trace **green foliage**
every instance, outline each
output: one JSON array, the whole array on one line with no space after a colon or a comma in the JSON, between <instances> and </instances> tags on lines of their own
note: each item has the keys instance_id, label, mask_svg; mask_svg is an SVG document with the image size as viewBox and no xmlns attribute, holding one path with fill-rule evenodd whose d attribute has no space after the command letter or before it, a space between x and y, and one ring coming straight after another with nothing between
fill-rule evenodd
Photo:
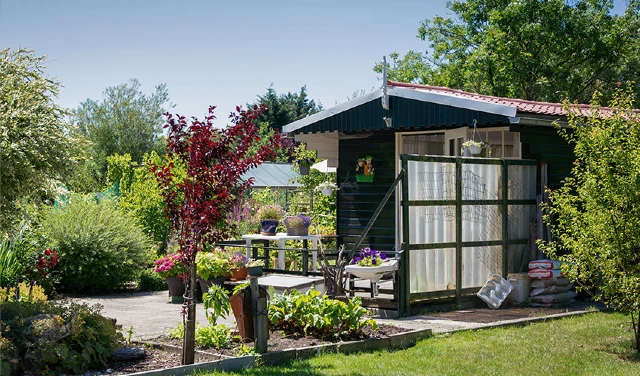
<instances>
[{"instance_id":1,"label":"green foliage","mask_svg":"<svg viewBox=\"0 0 640 376\"><path fill-rule=\"evenodd\" d=\"M560 133L566 140L575 145L576 161L572 170L572 177L566 179L562 188L548 193L552 204L546 207L548 213L545 217L546 223L551 224L555 242L542 245L543 250L551 256L567 262L563 269L572 280L576 280L588 288L597 287L595 299L615 309L631 313L636 336L636 349L640 351L640 214L640 128L640 113L631 111L633 102L631 95L618 90L609 106L618 110L602 109L585 120L579 113L569 116L569 129L560 129ZM593 105L599 105L596 96Z\"/></svg>"},{"instance_id":2,"label":"green foliage","mask_svg":"<svg viewBox=\"0 0 640 376\"><path fill-rule=\"evenodd\" d=\"M36 302L47 301L48 297L43 287L37 284L32 285L27 282L20 282L16 287L7 289L3 288L0 289L0 302L10 301L16 301L15 297L16 297L18 290L19 294L17 301L23 301Z\"/></svg>"},{"instance_id":3,"label":"green foliage","mask_svg":"<svg viewBox=\"0 0 640 376\"><path fill-rule=\"evenodd\" d=\"M268 109L258 116L258 122L267 124L272 128L279 129L286 125L295 121L306 117L322 110L322 105L316 105L315 100L309 100L305 85L300 89L300 93L288 93L278 95L273 87L269 87L264 95L258 95L257 101L253 104L247 104L247 108L253 108L254 105L264 104Z\"/></svg>"},{"instance_id":4,"label":"green foliage","mask_svg":"<svg viewBox=\"0 0 640 376\"><path fill-rule=\"evenodd\" d=\"M51 196L56 188L55 179L64 179L71 172L79 141L71 136L70 128L64 118L68 113L55 103L59 91L60 83L45 76L44 57L36 57L33 51L22 49L13 51L6 49L0 51L0 239L20 215L20 202L30 198L40 201L41 196Z\"/></svg>"},{"instance_id":5,"label":"green foliage","mask_svg":"<svg viewBox=\"0 0 640 376\"><path fill-rule=\"evenodd\" d=\"M418 32L418 37L429 42L431 56L411 51L401 58L398 53L391 54L391 67L388 71L388 78L395 80L450 87L485 94L541 101L559 102L565 99L586 103L594 90L599 88L607 99L611 97L618 82L635 82L634 91L636 95L640 94L640 56L638 52L640 41L636 36L640 22L640 2L634 0L627 3L627 8L623 15L611 15L612 1L577 0L569 2L561 0L544 1L539 0L506 1L498 0L451 1L447 5L453 17L436 16L421 23ZM382 64L378 62L373 70L381 72Z\"/></svg>"},{"instance_id":6,"label":"green foliage","mask_svg":"<svg viewBox=\"0 0 640 376\"><path fill-rule=\"evenodd\" d=\"M121 345L122 335L117 332L113 321L100 315L100 308L74 303L25 302L17 303L3 303L3 318L0 322L0 331L2 335L2 347L13 351L0 351L0 364L10 364L10 368L20 373L43 375L80 374L90 369L103 369L107 367L112 353Z\"/></svg>"},{"instance_id":7,"label":"green foliage","mask_svg":"<svg viewBox=\"0 0 640 376\"><path fill-rule=\"evenodd\" d=\"M370 326L375 330L378 324L372 319L363 319L369 312L361 306L361 299L357 296L346 303L331 299L312 289L302 295L294 289L291 293L279 294L274 294L269 305L269 319L275 328L291 332L295 332L323 337L343 338L360 333L365 326Z\"/></svg>"},{"instance_id":8,"label":"green foliage","mask_svg":"<svg viewBox=\"0 0 640 376\"><path fill-rule=\"evenodd\" d=\"M183 322L179 322L177 326L173 329L169 330L168 335L170 338L177 339L183 339L184 337L184 324Z\"/></svg>"},{"instance_id":9,"label":"green foliage","mask_svg":"<svg viewBox=\"0 0 640 376\"><path fill-rule=\"evenodd\" d=\"M256 213L256 217L261 220L265 219L280 220L283 216L284 212L282 208L278 205L273 204L271 205L267 205L260 207Z\"/></svg>"},{"instance_id":10,"label":"green foliage","mask_svg":"<svg viewBox=\"0 0 640 376\"><path fill-rule=\"evenodd\" d=\"M18 258L17 247L13 246L9 239L4 241L0 241L0 287L5 287L14 283L17 278L21 277L24 271L24 267L20 263Z\"/></svg>"},{"instance_id":11,"label":"green foliage","mask_svg":"<svg viewBox=\"0 0 640 376\"><path fill-rule=\"evenodd\" d=\"M199 252L196 256L195 263L196 261L196 273L201 279L206 280L216 278L230 274L231 269L228 255L224 251L217 247L213 252Z\"/></svg>"},{"instance_id":12,"label":"green foliage","mask_svg":"<svg viewBox=\"0 0 640 376\"><path fill-rule=\"evenodd\" d=\"M166 84L161 84L155 87L155 91L149 96L140 90L141 84L137 79L132 79L127 83L110 87L103 92L103 98L100 102L88 99L80 104L75 113L75 122L81 134L93 143L91 153L99 174L105 176L107 169L107 157L116 154L124 155L129 153L133 162L142 163L144 155L154 151L164 151L162 145L166 141L161 137L163 124L162 115L166 110L165 105L169 100Z\"/></svg>"},{"instance_id":13,"label":"green foliage","mask_svg":"<svg viewBox=\"0 0 640 376\"><path fill-rule=\"evenodd\" d=\"M199 327L196 329L195 338L195 342L202 347L207 348L213 347L216 348L221 349L230 347L231 343L231 331L223 324L217 324L219 325L214 325Z\"/></svg>"},{"instance_id":14,"label":"green foliage","mask_svg":"<svg viewBox=\"0 0 640 376\"><path fill-rule=\"evenodd\" d=\"M170 222L165 212L166 205L162 197L155 175L149 171L150 164L161 164L162 160L153 150L150 155L144 155L142 166L135 167L129 154L121 155L115 154L107 158L108 165L107 180L108 184L118 183L121 196L117 205L123 210L132 214L138 219L146 234L161 244L162 249L166 248L170 231Z\"/></svg>"},{"instance_id":15,"label":"green foliage","mask_svg":"<svg viewBox=\"0 0 640 376\"><path fill-rule=\"evenodd\" d=\"M206 317L210 324L215 326L219 317L225 317L229 315L230 309L229 296L225 289L216 285L209 286L208 292L203 293L202 298Z\"/></svg>"},{"instance_id":16,"label":"green foliage","mask_svg":"<svg viewBox=\"0 0 640 376\"><path fill-rule=\"evenodd\" d=\"M232 291L231 296L233 296L238 294L243 291L250 286L250 282L248 281L241 283L236 285Z\"/></svg>"},{"instance_id":17,"label":"green foliage","mask_svg":"<svg viewBox=\"0 0 640 376\"><path fill-rule=\"evenodd\" d=\"M138 275L138 280L137 287L138 291L161 291L166 290L167 286L166 277L164 277L155 272L153 268L147 268L140 271Z\"/></svg>"},{"instance_id":18,"label":"green foliage","mask_svg":"<svg viewBox=\"0 0 640 376\"><path fill-rule=\"evenodd\" d=\"M105 198L97 202L91 197L73 196L68 204L49 211L43 219L42 230L51 248L57 250L60 256L60 261L57 267L59 273L61 288L66 291L77 292L106 292L122 287L125 283L133 281L146 262L145 251L149 246L149 241L134 218L117 210L113 201Z\"/></svg>"},{"instance_id":19,"label":"green foliage","mask_svg":"<svg viewBox=\"0 0 640 376\"><path fill-rule=\"evenodd\" d=\"M241 357L242 356L255 355L255 349L243 343L241 343L235 350L237 356Z\"/></svg>"}]
</instances>

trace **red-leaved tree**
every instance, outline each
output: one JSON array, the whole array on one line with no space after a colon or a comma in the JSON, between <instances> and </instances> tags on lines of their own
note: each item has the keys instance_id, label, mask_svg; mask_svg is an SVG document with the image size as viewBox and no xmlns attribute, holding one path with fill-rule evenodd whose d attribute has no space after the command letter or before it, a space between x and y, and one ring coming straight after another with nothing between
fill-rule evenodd
<instances>
[{"instance_id":1,"label":"red-leaved tree","mask_svg":"<svg viewBox=\"0 0 640 376\"><path fill-rule=\"evenodd\" d=\"M250 169L275 156L276 150L280 144L280 136L276 134L271 142L262 144L261 148L249 148L260 139L258 129L255 123L258 115L266 109L263 105L246 111L236 106L236 112L230 114L231 124L224 128L217 128L213 125L215 105L209 108L209 114L203 122L195 118L188 122L184 116L166 114L168 131L167 150L168 156L164 165L151 167L157 178L167 205L166 209L176 235L183 264L188 265L187 293L183 307L185 318L185 329L182 364L192 364L194 360L195 314L195 256L205 245L224 240L233 234L234 224L227 221L227 214L253 182L249 180L243 181L240 177Z\"/></svg>"}]
</instances>

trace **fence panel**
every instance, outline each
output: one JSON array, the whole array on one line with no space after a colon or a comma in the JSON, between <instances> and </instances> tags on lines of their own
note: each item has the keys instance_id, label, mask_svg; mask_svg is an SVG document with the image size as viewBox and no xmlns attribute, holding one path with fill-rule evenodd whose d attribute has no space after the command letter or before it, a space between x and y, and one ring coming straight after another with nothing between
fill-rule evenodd
<instances>
[{"instance_id":1,"label":"fence panel","mask_svg":"<svg viewBox=\"0 0 640 376\"><path fill-rule=\"evenodd\" d=\"M420 300L454 295L458 298L480 288L492 275L519 270L528 260L529 227L536 214L535 197L536 165L533 161L403 155L406 176L403 182L407 202L403 203L403 222L408 229L403 240L408 251L408 286L409 300ZM508 191L508 197L503 196L504 189Z\"/></svg>"}]
</instances>

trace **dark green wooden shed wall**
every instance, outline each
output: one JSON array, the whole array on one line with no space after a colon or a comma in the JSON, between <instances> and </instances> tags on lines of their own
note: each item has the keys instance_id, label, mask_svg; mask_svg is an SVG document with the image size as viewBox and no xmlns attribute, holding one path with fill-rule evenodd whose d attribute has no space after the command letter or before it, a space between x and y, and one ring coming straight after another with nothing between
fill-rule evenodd
<instances>
[{"instance_id":1,"label":"dark green wooden shed wall","mask_svg":"<svg viewBox=\"0 0 640 376\"><path fill-rule=\"evenodd\" d=\"M395 164L398 157L395 150L395 133L391 131L378 131L371 137L343 140L339 140L339 166L337 170L337 177L339 186L337 208L337 230L340 237L340 242L345 245L347 250L351 250L354 244L358 239L389 188L395 179ZM389 252L395 246L395 197L391 197L361 246ZM369 155L373 157L372 161L375 175L373 183L356 183L355 178L355 169L359 158L363 158Z\"/></svg>"},{"instance_id":2,"label":"dark green wooden shed wall","mask_svg":"<svg viewBox=\"0 0 640 376\"><path fill-rule=\"evenodd\" d=\"M510 126L511 132L520 132L520 140L522 143L522 158L535 160L548 165L548 170L549 188L556 189L562 185L562 180L570 175L572 166L575 159L573 145L571 145L559 135L557 129L552 126L524 126L515 124Z\"/></svg>"}]
</instances>

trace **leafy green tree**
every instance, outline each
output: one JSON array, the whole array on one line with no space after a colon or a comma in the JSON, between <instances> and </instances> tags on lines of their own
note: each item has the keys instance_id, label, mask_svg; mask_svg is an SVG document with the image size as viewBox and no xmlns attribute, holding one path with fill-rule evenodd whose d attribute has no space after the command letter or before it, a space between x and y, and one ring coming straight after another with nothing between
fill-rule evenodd
<instances>
[{"instance_id":1,"label":"leafy green tree","mask_svg":"<svg viewBox=\"0 0 640 376\"><path fill-rule=\"evenodd\" d=\"M543 101L559 102L565 99L587 103L591 94L598 88L606 99L610 98L618 82L636 82L633 91L640 95L640 40L638 32L640 25L640 1L629 0L625 13L621 15L611 15L612 0L577 0L569 2L562 0L469 0L448 2L448 8L454 13L452 18L437 16L432 19L423 21L418 30L418 37L429 42L431 55L410 51L403 58L396 53L391 54L391 65L387 75L392 80L444 86L485 94ZM381 72L383 64L377 63L373 70Z\"/></svg>"},{"instance_id":2,"label":"leafy green tree","mask_svg":"<svg viewBox=\"0 0 640 376\"><path fill-rule=\"evenodd\" d=\"M162 137L163 115L166 111L166 107L169 100L166 84L161 84L155 87L155 91L149 96L140 90L141 83L136 79L132 79L127 83L107 88L103 93L103 99L98 101L88 99L80 104L76 111L74 120L81 134L92 142L91 161L97 168L91 175L103 181L107 170L107 157L116 154L129 154L134 162L141 163L144 155L154 150L161 155L164 155L166 140Z\"/></svg>"},{"instance_id":3,"label":"leafy green tree","mask_svg":"<svg viewBox=\"0 0 640 376\"><path fill-rule=\"evenodd\" d=\"M247 108L252 108L256 105L264 104L268 109L258 116L258 123L266 123L271 127L279 130L285 125L313 114L322 110L322 106L316 104L314 100L309 100L306 87L306 85L301 88L299 93L293 93L289 92L278 95L271 85L268 89L266 93L262 95L258 95L257 101L252 104L247 104Z\"/></svg>"},{"instance_id":4,"label":"leafy green tree","mask_svg":"<svg viewBox=\"0 0 640 376\"><path fill-rule=\"evenodd\" d=\"M155 241L160 243L160 250L165 249L168 241L171 224L165 213L166 205L163 198L155 175L148 170L150 166L164 163L163 159L153 150L150 155L144 155L142 165L133 164L129 154L121 155L116 154L107 158L108 164L107 184L117 183L121 194L118 207L137 218L145 233Z\"/></svg>"},{"instance_id":5,"label":"leafy green tree","mask_svg":"<svg viewBox=\"0 0 640 376\"><path fill-rule=\"evenodd\" d=\"M68 114L55 103L59 90L60 82L46 76L44 63L46 58L36 56L33 51L24 49L14 50L5 49L0 51L0 235L7 230L20 214L20 203L26 199L45 195L55 190L57 180L63 179L68 176L73 165L77 143L77 139L70 137L70 126L63 118Z\"/></svg>"},{"instance_id":6,"label":"leafy green tree","mask_svg":"<svg viewBox=\"0 0 640 376\"><path fill-rule=\"evenodd\" d=\"M572 177L568 178L562 188L548 193L552 204L547 207L546 223L551 224L555 241L541 246L548 255L567 262L563 268L570 278L579 282L585 288L596 287L595 299L615 309L630 313L635 337L635 348L640 353L640 157L640 111L632 111L633 103L632 96L622 91L617 91L609 105L620 110L600 110L587 119L574 113L569 116L569 129L561 129L560 133L566 140L575 145L576 162L572 170Z\"/></svg>"}]
</instances>

